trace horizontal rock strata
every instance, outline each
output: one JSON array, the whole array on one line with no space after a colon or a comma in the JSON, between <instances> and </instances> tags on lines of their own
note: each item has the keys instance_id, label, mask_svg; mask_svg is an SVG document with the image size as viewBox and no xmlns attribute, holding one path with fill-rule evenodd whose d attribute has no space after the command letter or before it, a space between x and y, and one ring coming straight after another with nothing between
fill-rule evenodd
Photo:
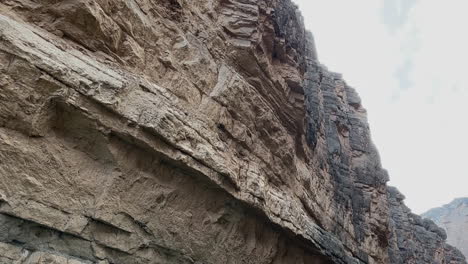
<instances>
[{"instance_id":1,"label":"horizontal rock strata","mask_svg":"<svg viewBox=\"0 0 468 264\"><path fill-rule=\"evenodd\" d=\"M439 229L420 221L402 204L400 195L386 186L388 176L371 141L365 111L356 92L343 81L340 75L330 72L318 62L312 35L305 30L298 9L288 0L207 0L199 1L177 0L158 1L140 0L36 0L28 1L4 0L0 5L0 263L424 263L428 259L440 263L466 263L458 251L446 245Z\"/></svg>"}]
</instances>

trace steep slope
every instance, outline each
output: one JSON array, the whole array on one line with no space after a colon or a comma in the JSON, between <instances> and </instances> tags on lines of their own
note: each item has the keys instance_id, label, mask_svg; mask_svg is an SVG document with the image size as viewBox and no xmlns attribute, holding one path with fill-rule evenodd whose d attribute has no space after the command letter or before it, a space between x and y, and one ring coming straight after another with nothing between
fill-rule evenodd
<instances>
[{"instance_id":1,"label":"steep slope","mask_svg":"<svg viewBox=\"0 0 468 264\"><path fill-rule=\"evenodd\" d=\"M371 141L365 111L356 92L341 79L340 75L330 72L318 62L311 34L305 31L300 13L291 1L223 0L188 1L182 0L153 1L149 0L38 0L30 1L4 0L0 5L0 263L212 263L428 263L466 263L460 253L445 244L442 232L413 215L402 203L402 196L386 185L389 176L381 167L377 152Z\"/></svg>"},{"instance_id":2,"label":"steep slope","mask_svg":"<svg viewBox=\"0 0 468 264\"><path fill-rule=\"evenodd\" d=\"M439 226L445 230L447 234L447 240L450 244L455 246L462 251L465 256L468 256L468 198L459 198L442 207L432 209L422 215L422 217L429 219L433 221Z\"/></svg>"}]
</instances>

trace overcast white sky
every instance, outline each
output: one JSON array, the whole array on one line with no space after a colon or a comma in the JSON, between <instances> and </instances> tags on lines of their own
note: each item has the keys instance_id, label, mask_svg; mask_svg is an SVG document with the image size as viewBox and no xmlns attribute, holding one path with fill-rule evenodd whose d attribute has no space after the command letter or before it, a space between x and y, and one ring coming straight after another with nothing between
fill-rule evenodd
<instances>
[{"instance_id":1,"label":"overcast white sky","mask_svg":"<svg viewBox=\"0 0 468 264\"><path fill-rule=\"evenodd\" d=\"M342 73L347 83L357 89L367 110L373 139L379 149L383 165L390 173L390 185L397 186L406 197L406 203L416 214L447 203L457 197L468 197L468 73L468 1L463 0L302 0L293 0L300 6L308 29L313 32L317 45L319 60L331 70Z\"/></svg>"}]
</instances>

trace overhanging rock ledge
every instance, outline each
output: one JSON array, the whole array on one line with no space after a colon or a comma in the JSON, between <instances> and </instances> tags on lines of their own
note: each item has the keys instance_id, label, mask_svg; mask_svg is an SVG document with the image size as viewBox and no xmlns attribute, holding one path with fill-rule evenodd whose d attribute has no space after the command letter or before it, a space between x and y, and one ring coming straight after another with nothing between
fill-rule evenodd
<instances>
[{"instance_id":1,"label":"overhanging rock ledge","mask_svg":"<svg viewBox=\"0 0 468 264\"><path fill-rule=\"evenodd\" d=\"M329 71L319 63L312 35L306 31L298 8L288 0L172 0L162 1L140 0L33 0L29 1L3 0L0 7L0 263L402 263L466 263L460 252L445 243L446 234L431 222L421 219L403 205L403 196L395 189L387 186L388 176L371 141L365 111L357 94L338 74Z\"/></svg>"}]
</instances>

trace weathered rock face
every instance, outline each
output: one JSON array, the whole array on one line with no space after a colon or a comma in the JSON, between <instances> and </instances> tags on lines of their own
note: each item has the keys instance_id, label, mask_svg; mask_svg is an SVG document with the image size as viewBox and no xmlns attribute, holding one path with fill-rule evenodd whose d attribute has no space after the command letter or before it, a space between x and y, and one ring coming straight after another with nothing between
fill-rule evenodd
<instances>
[{"instance_id":1,"label":"weathered rock face","mask_svg":"<svg viewBox=\"0 0 468 264\"><path fill-rule=\"evenodd\" d=\"M445 243L447 236L444 230L439 227L432 221L421 217L412 213L402 202L404 196L395 188L389 186L390 215L391 213L390 227L393 232L390 240L392 245L390 248L390 258L392 263L464 263L465 259L459 250Z\"/></svg>"},{"instance_id":2,"label":"weathered rock face","mask_svg":"<svg viewBox=\"0 0 468 264\"><path fill-rule=\"evenodd\" d=\"M466 256L468 256L468 198L459 198L442 207L432 209L422 215L422 217L426 218L431 220L446 231L447 236L447 240L451 245L455 246Z\"/></svg>"},{"instance_id":3,"label":"weathered rock face","mask_svg":"<svg viewBox=\"0 0 468 264\"><path fill-rule=\"evenodd\" d=\"M311 34L306 32L297 9L289 0L171 0L163 1L141 0L35 0L29 1L3 0L0 7L0 263L37 263L423 263L428 260L438 263L466 263L457 251L447 246L438 229L418 221L386 185L389 176L381 167L377 151L371 142L365 112L355 91L336 74L328 71L318 62ZM420 239L411 242L416 233Z\"/></svg>"}]
</instances>

